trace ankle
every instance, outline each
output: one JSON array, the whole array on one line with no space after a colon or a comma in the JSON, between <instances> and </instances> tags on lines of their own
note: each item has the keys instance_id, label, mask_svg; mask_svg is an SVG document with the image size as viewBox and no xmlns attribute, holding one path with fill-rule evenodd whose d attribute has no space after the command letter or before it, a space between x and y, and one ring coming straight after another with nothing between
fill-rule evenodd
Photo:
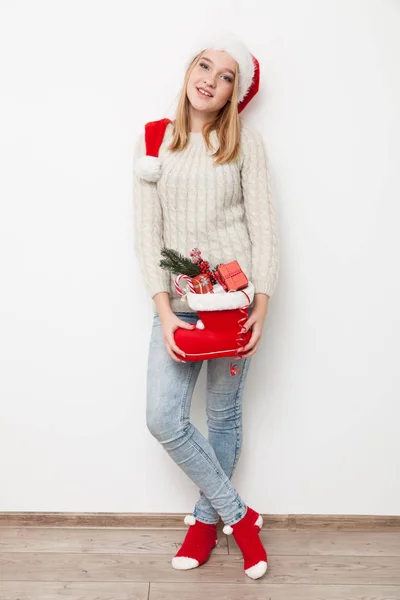
<instances>
[{"instance_id":1,"label":"ankle","mask_svg":"<svg viewBox=\"0 0 400 600\"><path fill-rule=\"evenodd\" d=\"M241 518L230 525L226 525L223 527L223 531L226 535L230 535L236 531L240 530L249 526L254 526L261 530L263 523L263 517L258 513L249 507L246 507L244 514Z\"/></svg>"}]
</instances>

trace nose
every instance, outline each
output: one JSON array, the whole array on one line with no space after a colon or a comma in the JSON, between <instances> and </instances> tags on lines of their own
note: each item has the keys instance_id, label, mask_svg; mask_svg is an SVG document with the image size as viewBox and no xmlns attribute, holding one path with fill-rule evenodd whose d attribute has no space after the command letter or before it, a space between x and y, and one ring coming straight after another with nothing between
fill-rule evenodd
<instances>
[{"instance_id":1,"label":"nose","mask_svg":"<svg viewBox=\"0 0 400 600\"><path fill-rule=\"evenodd\" d=\"M215 87L215 80L214 76L210 75L209 76L209 77L204 80L205 84L209 86L210 87Z\"/></svg>"}]
</instances>

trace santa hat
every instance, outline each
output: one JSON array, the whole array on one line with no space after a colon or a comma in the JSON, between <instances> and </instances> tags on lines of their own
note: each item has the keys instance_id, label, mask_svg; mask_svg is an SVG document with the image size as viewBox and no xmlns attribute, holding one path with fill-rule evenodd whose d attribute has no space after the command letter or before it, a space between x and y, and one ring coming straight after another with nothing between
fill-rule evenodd
<instances>
[{"instance_id":1,"label":"santa hat","mask_svg":"<svg viewBox=\"0 0 400 600\"><path fill-rule=\"evenodd\" d=\"M209 49L225 51L238 63L239 76L238 89L238 112L240 113L255 95L259 91L260 73L259 62L250 52L241 40L233 33L224 31L206 35L196 39L189 52L189 58L186 64L186 69L188 68L193 59L203 51Z\"/></svg>"},{"instance_id":2,"label":"santa hat","mask_svg":"<svg viewBox=\"0 0 400 600\"><path fill-rule=\"evenodd\" d=\"M239 66L238 97L238 110L239 114L259 91L260 79L260 69L258 60L251 54L247 48L234 34L223 32L211 37L207 37L195 43L189 53L190 57L186 64L186 69L197 54L207 49L223 50L232 56ZM163 139L167 125L172 122L168 117L157 121L150 122L145 125L145 139L146 155L139 158L136 162L135 172L140 177L150 182L157 182L161 174L161 163L158 157L159 149Z\"/></svg>"},{"instance_id":3,"label":"santa hat","mask_svg":"<svg viewBox=\"0 0 400 600\"><path fill-rule=\"evenodd\" d=\"M135 169L136 174L141 178L151 182L157 182L161 173L161 163L158 157L159 149L163 139L167 125L172 122L169 118L164 118L157 121L149 122L145 124L145 140L146 154L137 159Z\"/></svg>"}]
</instances>

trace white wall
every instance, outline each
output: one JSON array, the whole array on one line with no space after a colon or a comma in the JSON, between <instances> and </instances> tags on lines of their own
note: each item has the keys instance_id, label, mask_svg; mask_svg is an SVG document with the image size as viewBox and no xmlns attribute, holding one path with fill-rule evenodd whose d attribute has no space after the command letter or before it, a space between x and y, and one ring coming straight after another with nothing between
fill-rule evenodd
<instances>
[{"instance_id":1,"label":"white wall","mask_svg":"<svg viewBox=\"0 0 400 600\"><path fill-rule=\"evenodd\" d=\"M145 121L163 117L179 90L189 40L194 30L211 22L238 32L262 64L262 90L242 116L262 131L267 145L274 179L281 244L280 281L270 305L261 349L254 358L245 394L243 452L233 480L246 502L266 513L321 513L400 514L400 456L399 293L400 95L399 56L400 4L394 0L288 0L212 2L145 2L139 9L130 1L9 2L1 4L1 125L0 304L1 320L0 511L65 511L190 512L198 491L150 435L145 426L145 372L152 313L133 250L132 146ZM203 370L193 401L193 420L205 432Z\"/></svg>"}]
</instances>

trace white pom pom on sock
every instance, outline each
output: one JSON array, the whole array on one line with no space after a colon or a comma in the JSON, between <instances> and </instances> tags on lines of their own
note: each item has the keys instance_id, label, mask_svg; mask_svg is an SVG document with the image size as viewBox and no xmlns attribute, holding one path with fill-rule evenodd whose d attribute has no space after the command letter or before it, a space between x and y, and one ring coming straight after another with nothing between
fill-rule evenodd
<instances>
[{"instance_id":1,"label":"white pom pom on sock","mask_svg":"<svg viewBox=\"0 0 400 600\"><path fill-rule=\"evenodd\" d=\"M233 528L231 526L227 525L226 524L223 528L223 533L225 533L227 535L231 535L233 532Z\"/></svg>"},{"instance_id":2,"label":"white pom pom on sock","mask_svg":"<svg viewBox=\"0 0 400 600\"><path fill-rule=\"evenodd\" d=\"M194 525L196 522L196 518L191 514L187 515L186 515L184 519L184 523L187 525Z\"/></svg>"}]
</instances>

